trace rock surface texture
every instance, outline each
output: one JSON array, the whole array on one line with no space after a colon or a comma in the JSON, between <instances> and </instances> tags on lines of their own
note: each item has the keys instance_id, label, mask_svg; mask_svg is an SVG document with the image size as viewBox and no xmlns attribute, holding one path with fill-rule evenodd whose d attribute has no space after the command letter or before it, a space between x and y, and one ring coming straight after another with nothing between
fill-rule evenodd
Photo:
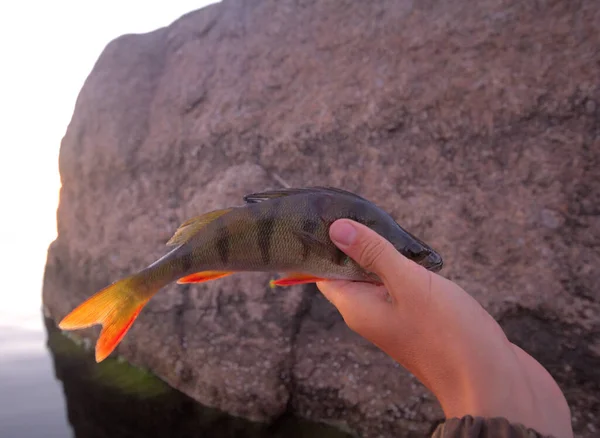
<instances>
[{"instance_id":1,"label":"rock surface texture","mask_svg":"<svg viewBox=\"0 0 600 438\"><path fill-rule=\"evenodd\" d=\"M59 153L62 185L58 219L59 236L49 249L44 289L46 312L56 320L104 285L147 265L166 252L165 243L183 219L214 208L240 204L245 192L281 187L282 179L293 186L332 185L355 191L385 208L403 225L439 250L446 260L442 274L462 285L498 319L510 338L541 361L559 382L571 405L576 436L591 437L600 433L600 52L600 2L593 0L516 2L507 0L465 1L304 1L230 0L188 14L171 25L148 34L121 36L106 47L82 89ZM117 351L131 362L146 367L198 401L247 418L269 421L289 411L319 421L343 422L363 436L423 436L442 415L435 399L407 372L347 328L334 308L312 287L270 290L266 274L233 276L203 285L167 287L148 304Z\"/></svg>"}]
</instances>

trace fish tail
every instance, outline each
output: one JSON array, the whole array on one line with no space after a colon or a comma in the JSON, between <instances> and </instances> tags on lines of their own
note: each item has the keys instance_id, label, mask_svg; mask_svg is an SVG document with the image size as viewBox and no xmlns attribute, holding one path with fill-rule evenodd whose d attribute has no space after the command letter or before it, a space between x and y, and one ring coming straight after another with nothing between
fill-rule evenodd
<instances>
[{"instance_id":1,"label":"fish tail","mask_svg":"<svg viewBox=\"0 0 600 438\"><path fill-rule=\"evenodd\" d=\"M148 294L142 287L140 281L140 275L138 274L120 280L101 290L70 312L59 324L59 328L66 330L72 330L85 328L98 324L102 324L102 330L96 345L95 354L96 362L100 362L110 355L128 331L144 306L158 290Z\"/></svg>"}]
</instances>

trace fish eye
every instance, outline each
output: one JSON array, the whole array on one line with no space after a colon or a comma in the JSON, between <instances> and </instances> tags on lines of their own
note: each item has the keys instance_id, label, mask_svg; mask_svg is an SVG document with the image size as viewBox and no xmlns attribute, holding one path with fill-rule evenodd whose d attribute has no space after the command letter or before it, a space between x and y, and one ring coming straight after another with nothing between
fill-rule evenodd
<instances>
[{"instance_id":1,"label":"fish eye","mask_svg":"<svg viewBox=\"0 0 600 438\"><path fill-rule=\"evenodd\" d=\"M426 258L430 253L428 250L421 248L416 249L414 248L408 247L405 251L405 256L415 262L419 262Z\"/></svg>"}]
</instances>

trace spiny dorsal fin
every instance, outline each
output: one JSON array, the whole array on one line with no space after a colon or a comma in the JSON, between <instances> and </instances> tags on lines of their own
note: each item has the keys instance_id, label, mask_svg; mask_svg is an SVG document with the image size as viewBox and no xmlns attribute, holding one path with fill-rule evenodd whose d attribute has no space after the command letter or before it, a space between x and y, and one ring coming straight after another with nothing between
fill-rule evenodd
<instances>
[{"instance_id":1,"label":"spiny dorsal fin","mask_svg":"<svg viewBox=\"0 0 600 438\"><path fill-rule=\"evenodd\" d=\"M299 194L316 193L321 193L326 192L350 196L365 200L365 199L351 192L345 191L346 190L331 187L315 186L316 187L298 188L291 188L254 193L244 196L244 201L247 203L256 203L276 198Z\"/></svg>"},{"instance_id":2,"label":"spiny dorsal fin","mask_svg":"<svg viewBox=\"0 0 600 438\"><path fill-rule=\"evenodd\" d=\"M274 190L268 191L249 194L244 196L244 201L247 203L257 203L271 199L282 197L289 196L302 193L310 192L310 189L300 188L292 188L288 189Z\"/></svg>"},{"instance_id":3,"label":"spiny dorsal fin","mask_svg":"<svg viewBox=\"0 0 600 438\"><path fill-rule=\"evenodd\" d=\"M217 210L194 217L182 223L171 238L167 243L168 246L180 245L186 242L201 229L206 225L232 210L232 207L227 209Z\"/></svg>"}]
</instances>

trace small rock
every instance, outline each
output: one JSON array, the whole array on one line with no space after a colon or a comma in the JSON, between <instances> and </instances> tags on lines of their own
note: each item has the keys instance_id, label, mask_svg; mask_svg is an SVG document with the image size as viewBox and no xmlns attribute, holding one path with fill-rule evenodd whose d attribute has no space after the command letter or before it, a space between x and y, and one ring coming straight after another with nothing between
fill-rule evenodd
<instances>
[{"instance_id":1,"label":"small rock","mask_svg":"<svg viewBox=\"0 0 600 438\"><path fill-rule=\"evenodd\" d=\"M585 308L583 311L585 317L591 319L596 317L595 312L594 310L589 308Z\"/></svg>"},{"instance_id":2,"label":"small rock","mask_svg":"<svg viewBox=\"0 0 600 438\"><path fill-rule=\"evenodd\" d=\"M597 106L596 102L592 99L587 99L585 103L585 109L588 114L593 114L596 110Z\"/></svg>"},{"instance_id":3,"label":"small rock","mask_svg":"<svg viewBox=\"0 0 600 438\"><path fill-rule=\"evenodd\" d=\"M564 220L563 216L559 212L549 209L545 208L541 210L540 215L541 223L546 227L551 229L555 229L559 227L563 224Z\"/></svg>"}]
</instances>

